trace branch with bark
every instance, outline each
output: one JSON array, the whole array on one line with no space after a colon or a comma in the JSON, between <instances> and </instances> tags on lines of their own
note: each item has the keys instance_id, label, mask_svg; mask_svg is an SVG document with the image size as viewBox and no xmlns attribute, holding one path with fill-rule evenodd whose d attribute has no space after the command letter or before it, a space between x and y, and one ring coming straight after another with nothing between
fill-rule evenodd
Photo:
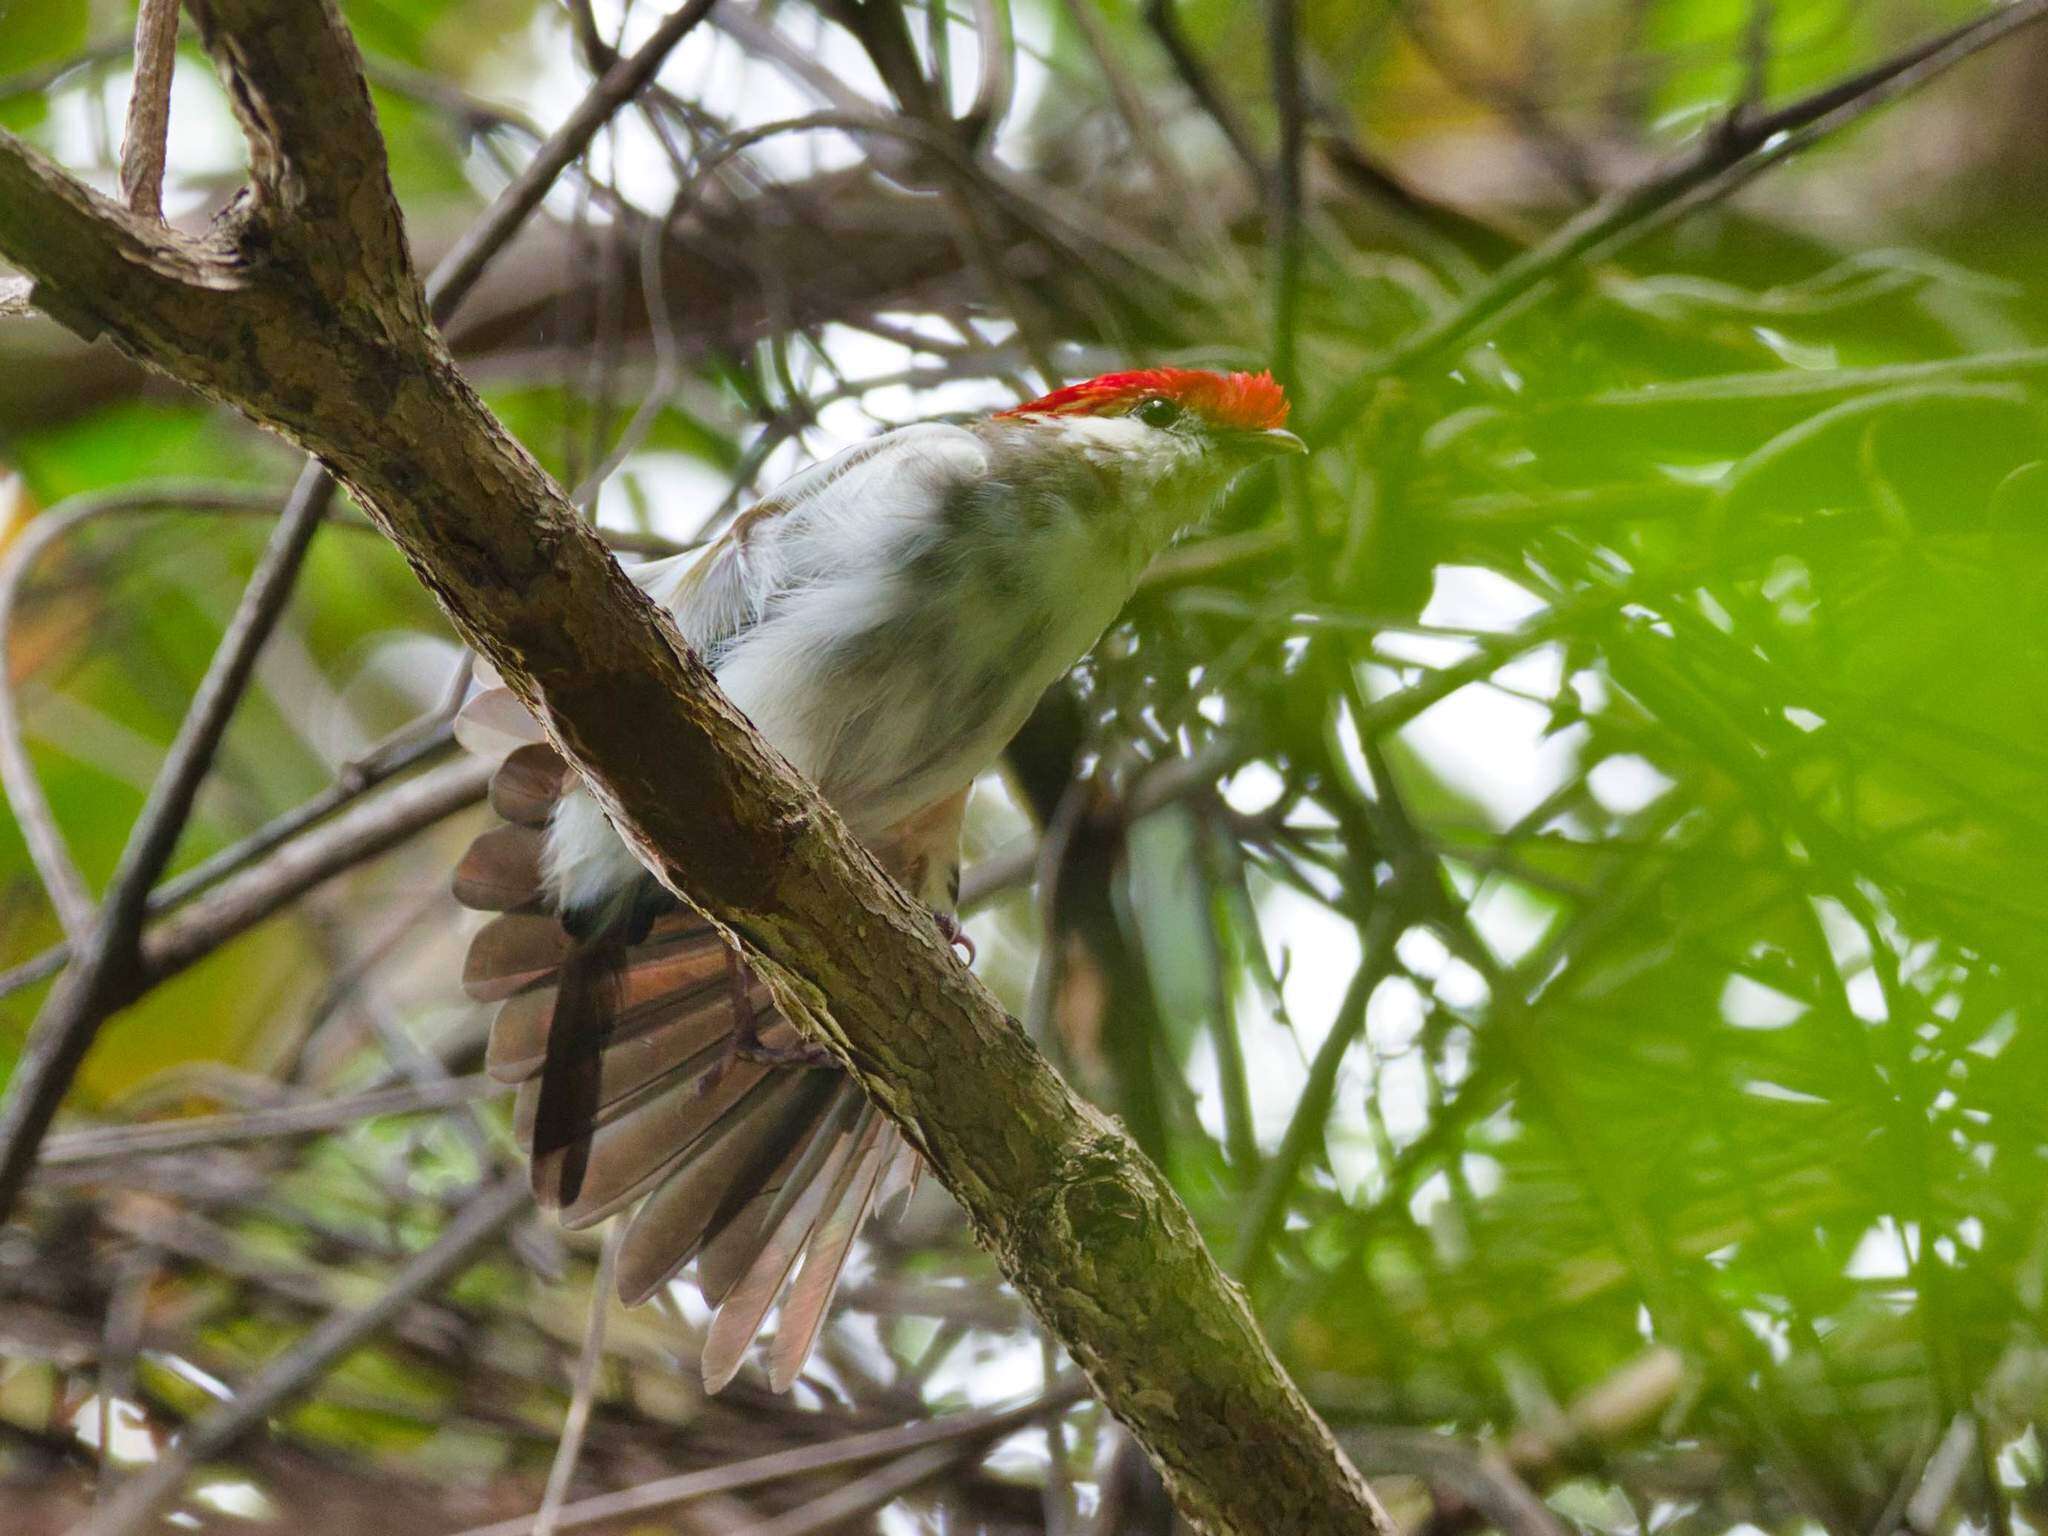
<instances>
[{"instance_id":1,"label":"branch with bark","mask_svg":"<svg viewBox=\"0 0 2048 1536\"><path fill-rule=\"evenodd\" d=\"M1160 1467L1190 1523L1206 1531L1389 1531L1383 1512L1265 1345L1243 1297L1215 1265L1177 1196L1116 1125L1075 1097L942 942L928 915L888 881L828 808L760 739L544 473L483 406L442 345L411 265L355 46L331 5L278 8L252 0L211 0L199 24L251 144L252 183L206 235L190 238L137 218L12 139L0 140L0 251L35 280L35 304L84 335L105 334L136 357L277 431L318 457L398 546L464 636L526 700L652 870L735 938L789 1015L833 1052L905 1131L966 1209L978 1236ZM12 1152L32 1151L44 1127L29 1122Z\"/></svg>"}]
</instances>

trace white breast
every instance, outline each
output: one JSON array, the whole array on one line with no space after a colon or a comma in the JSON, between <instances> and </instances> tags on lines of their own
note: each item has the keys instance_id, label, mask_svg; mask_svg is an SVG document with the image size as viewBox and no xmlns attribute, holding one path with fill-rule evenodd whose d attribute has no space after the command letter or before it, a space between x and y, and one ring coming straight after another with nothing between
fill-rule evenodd
<instances>
[{"instance_id":1,"label":"white breast","mask_svg":"<svg viewBox=\"0 0 2048 1536\"><path fill-rule=\"evenodd\" d=\"M857 834L870 838L965 787L994 760L1046 688L1091 647L1128 595L1139 556L1125 540L1105 537L1104 509L1080 502L1095 481L1021 491L992 477L983 440L961 428L928 425L889 435L806 472L769 499L782 507L715 551L701 572L677 560L635 573L656 599L673 605L682 632L713 667L721 686L770 742L816 783ZM588 904L639 876L639 866L586 795L574 794L560 804L550 842L550 862L565 903Z\"/></svg>"}]
</instances>

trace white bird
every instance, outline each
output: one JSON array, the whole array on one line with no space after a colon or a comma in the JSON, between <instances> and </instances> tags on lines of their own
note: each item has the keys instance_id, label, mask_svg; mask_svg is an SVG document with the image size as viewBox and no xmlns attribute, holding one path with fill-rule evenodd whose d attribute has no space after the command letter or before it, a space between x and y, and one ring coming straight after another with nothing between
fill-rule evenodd
<instances>
[{"instance_id":1,"label":"white bird","mask_svg":"<svg viewBox=\"0 0 2048 1536\"><path fill-rule=\"evenodd\" d=\"M1203 517L1247 464L1304 446L1283 428L1288 402L1270 376L1155 368L1100 376L972 424L920 424L884 434L797 474L705 548L633 572L761 733L807 776L894 876L956 936L960 827L969 786L997 757L1039 698L1107 629L1154 554ZM701 1365L710 1391L729 1382L780 1300L768 1361L771 1386L786 1390L810 1356L858 1226L878 1200L915 1179L917 1158L856 1087L787 1023L723 941L649 876L508 690L487 688L466 705L457 732L471 749L506 753L491 799L505 822L473 843L455 878L459 899L499 914L472 941L464 982L475 998L500 1002L486 1062L493 1075L522 1084L518 1112L538 1194L571 1228L592 1224L640 1200L621 1249L617 1284L628 1303L646 1299L694 1259L698 1284L715 1313Z\"/></svg>"}]
</instances>

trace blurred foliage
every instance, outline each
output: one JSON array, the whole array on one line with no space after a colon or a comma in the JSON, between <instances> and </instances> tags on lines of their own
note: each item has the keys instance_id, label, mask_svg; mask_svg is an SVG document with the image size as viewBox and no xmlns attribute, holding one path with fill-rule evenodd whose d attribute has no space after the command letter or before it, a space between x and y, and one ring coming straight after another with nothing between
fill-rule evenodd
<instances>
[{"instance_id":1,"label":"blurred foliage","mask_svg":"<svg viewBox=\"0 0 2048 1536\"><path fill-rule=\"evenodd\" d=\"M1170 555L1097 656L1040 711L971 829L992 869L1040 824L1051 895L1009 888L978 922L985 972L1075 1080L1123 1117L1173 1176L1312 1396L1385 1471L1410 1472L1370 1432L1405 1425L1503 1446L1568 1525L1619 1532L2031 1530L2047 1519L2048 1290L2048 814L2048 342L2037 118L2048 44L2030 32L1906 106L1555 286L1457 356L1387 372L1297 478L1247 485L1208 532ZM1442 207L1390 208L1312 151L1297 293L1275 292L1258 196L1132 0L1103 0L1107 63L1176 163L1156 166L1064 4L1019 6L1020 96L995 149L1092 259L1032 246L996 292L978 262L884 275L832 319L790 331L764 301L752 347L703 355L661 389L597 504L606 523L683 540L743 490L876 425L1001 402L1040 342L1073 374L1157 347L1201 363L1291 356L1302 421L1525 242L1753 92L1779 102L1975 12L1951 0L1514 0L1302 5L1310 137L1383 154ZM106 1310L139 1307L151 1334L128 1395L158 1435L297 1338L313 1315L367 1298L507 1149L496 1107L53 1176L0 1268L14 1342L0 1368L0 1420L58 1463L88 1421ZM73 1098L80 1115L149 1117L350 1093L405 1070L473 1070L481 1023L456 992L460 931L443 885L457 825L322 887L113 1021ZM81 870L99 890L259 546L263 518L141 509L97 518L42 559L15 610L8 657L36 768ZM1031 1385L1035 1339L935 1196L877 1241L803 1407L694 1395L694 1313L614 1312L581 1486L611 1486ZM554 1443L596 1253L537 1226L323 1384L283 1435L433 1494L442 1525L530 1509ZM307 797L440 695L454 651L402 562L359 528L326 532L180 849L185 869ZM516 0L355 0L402 195L423 246L479 207L583 87L565 17ZM602 464L654 378L635 245L610 233L612 199L664 213L660 147L634 118L550 205L574 282L476 366L495 408L566 484ZM21 343L50 403L0 413L0 466L20 476L9 536L64 499L167 479L285 489L291 456L232 420L66 343ZM125 94L125 62L105 56L0 100L0 120L104 178ZM1260 146L1274 135L1261 7L1187 0L1179 24ZM668 121L686 155L789 108L730 86L738 45L706 42L663 78L703 112ZM0 2L0 77L25 79L117 27L82 5ZM717 195L754 209L873 148L767 141L717 179ZM0 822L0 966L26 961L60 937L15 825ZM1040 1529L1004 1490L1045 1481L1043 1441L948 1487L957 1529ZM768 15L855 90L880 92L850 39L795 4ZM1110 1432L1081 1409L1074 1458L1089 1507L1107 1497ZM1473 1516L1393 1481L1403 1518L1442 1536ZM0 1061L11 1059L44 988L0 998ZM889 182L863 173L834 193L907 218ZM209 159L173 190L200 208L233 174ZM259 1474L284 1505L310 1471L268 1452ZM971 94L972 24L948 33L958 101ZM221 113L192 52L180 110Z\"/></svg>"}]
</instances>

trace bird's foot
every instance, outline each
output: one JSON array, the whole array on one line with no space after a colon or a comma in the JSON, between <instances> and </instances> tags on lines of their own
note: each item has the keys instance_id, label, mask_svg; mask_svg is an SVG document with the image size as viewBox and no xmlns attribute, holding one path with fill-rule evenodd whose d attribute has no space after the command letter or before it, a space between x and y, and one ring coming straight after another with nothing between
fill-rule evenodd
<instances>
[{"instance_id":1,"label":"bird's foot","mask_svg":"<svg viewBox=\"0 0 2048 1536\"><path fill-rule=\"evenodd\" d=\"M778 1014L764 1011L754 1000L752 978L737 952L728 952L728 980L734 1021L723 1058L698 1083L699 1095L708 1093L721 1082L734 1063L743 1060L784 1068L836 1067L830 1053L804 1036Z\"/></svg>"},{"instance_id":2,"label":"bird's foot","mask_svg":"<svg viewBox=\"0 0 2048 1536\"><path fill-rule=\"evenodd\" d=\"M971 966L977 957L977 946L971 936L967 934L956 914L934 910L932 915L942 935L948 944L960 950L965 961Z\"/></svg>"},{"instance_id":3,"label":"bird's foot","mask_svg":"<svg viewBox=\"0 0 2048 1536\"><path fill-rule=\"evenodd\" d=\"M770 1021L766 1028L749 1030L745 1035L735 1032L734 1053L738 1058L783 1068L835 1068L839 1065L828 1050L799 1033L794 1027L778 1017Z\"/></svg>"}]
</instances>

